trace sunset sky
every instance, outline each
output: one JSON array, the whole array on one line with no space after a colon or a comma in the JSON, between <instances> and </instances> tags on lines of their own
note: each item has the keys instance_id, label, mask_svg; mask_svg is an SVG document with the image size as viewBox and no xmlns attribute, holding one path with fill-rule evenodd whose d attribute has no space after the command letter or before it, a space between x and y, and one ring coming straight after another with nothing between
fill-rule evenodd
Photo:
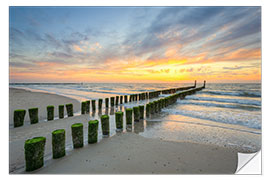
<instances>
[{"instance_id":1,"label":"sunset sky","mask_svg":"<svg viewBox=\"0 0 270 180\"><path fill-rule=\"evenodd\" d=\"M261 78L261 7L256 7L10 7L9 32L9 64L10 82L189 82L206 80L210 82L260 82Z\"/></svg>"}]
</instances>

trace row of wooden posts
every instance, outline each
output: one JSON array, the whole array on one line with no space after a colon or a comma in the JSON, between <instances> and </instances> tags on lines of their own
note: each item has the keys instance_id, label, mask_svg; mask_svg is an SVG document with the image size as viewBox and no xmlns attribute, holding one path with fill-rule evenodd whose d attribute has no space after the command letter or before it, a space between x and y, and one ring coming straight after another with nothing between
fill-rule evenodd
<instances>
[{"instance_id":1,"label":"row of wooden posts","mask_svg":"<svg viewBox=\"0 0 270 180\"><path fill-rule=\"evenodd\" d=\"M194 86L191 86L179 88L175 88L158 91L150 92L146 92L138 94L131 94L129 97L129 102L142 100L155 98L159 96L161 93L164 94L171 94L175 93L179 91L190 89L196 87L196 80ZM14 111L14 117L13 119L14 123L14 127L18 127L23 126L26 113L26 110L22 109L19 109ZM110 97L110 106L112 107L115 105L121 104L126 103L128 102L128 95L126 95L122 96ZM39 120L38 115L38 108L29 108L28 111L30 119L30 124L34 124L38 123ZM90 100L88 100L81 103L81 113L84 114L90 113ZM49 121L54 120L54 106L50 105L51 106L47 106L47 120ZM68 117L74 116L73 115L73 105L71 104L65 104L66 108ZM59 105L58 107L59 115L59 119L64 118L64 105ZM96 110L96 100L91 100L92 110L94 113ZM100 110L102 109L103 99L98 99L98 109ZM105 98L105 107L108 108L109 106L109 98ZM204 85L205 87L205 83L204 81ZM120 98L120 103L119 101Z\"/></svg>"},{"instance_id":2,"label":"row of wooden posts","mask_svg":"<svg viewBox=\"0 0 270 180\"><path fill-rule=\"evenodd\" d=\"M178 98L183 99L186 95L190 95L204 88L205 86L177 93L146 104L146 109L143 105L131 108L127 108L125 111L126 121L126 125L128 126L132 125L132 115L135 122L137 122L144 119L144 108L146 111L146 116L148 117L152 114L160 112L162 108L166 107L176 102ZM32 171L38 169L44 165L44 154L46 141L46 137L34 137L34 138L26 140L24 148L25 150L25 155L26 171ZM64 129L59 129L52 132L52 151L54 159L63 157L66 153L65 148L65 139L66 137ZM73 148L80 148L84 146L83 125L82 123L76 123L71 126ZM90 120L88 123L88 143L90 144L98 142L98 134L99 120ZM110 137L110 119L108 115L102 115L100 118L101 125L103 137ZM117 131L123 131L123 120L124 114L121 110L115 113L115 122Z\"/></svg>"}]
</instances>

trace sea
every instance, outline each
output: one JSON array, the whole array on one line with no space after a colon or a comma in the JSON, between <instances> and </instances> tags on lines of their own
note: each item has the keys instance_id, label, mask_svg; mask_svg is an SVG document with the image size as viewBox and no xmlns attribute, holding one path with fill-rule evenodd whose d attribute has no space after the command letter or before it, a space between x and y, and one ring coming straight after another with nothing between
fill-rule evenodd
<instances>
[{"instance_id":1,"label":"sea","mask_svg":"<svg viewBox=\"0 0 270 180\"><path fill-rule=\"evenodd\" d=\"M174 104L162 109L160 113L150 118L146 118L135 127L133 131L147 138L157 138L162 140L175 141L182 141L206 144L213 144L236 149L240 152L256 152L261 149L261 126L262 122L261 107L261 83L207 83L206 88L191 95L185 97L185 99L179 100ZM191 86L195 83L11 83L9 87L20 88L33 91L52 93L65 96L82 101L90 99L94 99L105 98L120 95L128 95L138 93L174 88ZM131 107L148 103L149 100L134 102L129 102L122 105L125 108ZM159 98L170 96L167 94L161 94ZM197 83L197 87L203 86ZM157 100L152 98L150 101Z\"/></svg>"}]
</instances>

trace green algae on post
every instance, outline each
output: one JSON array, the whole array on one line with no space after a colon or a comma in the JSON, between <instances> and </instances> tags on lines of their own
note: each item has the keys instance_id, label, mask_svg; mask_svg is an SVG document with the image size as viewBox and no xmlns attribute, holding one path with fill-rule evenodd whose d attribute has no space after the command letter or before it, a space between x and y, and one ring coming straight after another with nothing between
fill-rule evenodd
<instances>
[{"instance_id":1,"label":"green algae on post","mask_svg":"<svg viewBox=\"0 0 270 180\"><path fill-rule=\"evenodd\" d=\"M44 154L46 139L45 137L34 137L34 138L26 140L24 146L25 159L25 163L26 171L32 171L42 167L44 164Z\"/></svg>"},{"instance_id":2,"label":"green algae on post","mask_svg":"<svg viewBox=\"0 0 270 180\"><path fill-rule=\"evenodd\" d=\"M123 112L121 111L119 111L115 113L116 128L118 131L122 131L123 129Z\"/></svg>"},{"instance_id":3,"label":"green algae on post","mask_svg":"<svg viewBox=\"0 0 270 180\"><path fill-rule=\"evenodd\" d=\"M98 141L98 127L99 121L97 120L92 120L88 122L88 143L90 144L99 142Z\"/></svg>"},{"instance_id":4,"label":"green algae on post","mask_svg":"<svg viewBox=\"0 0 270 180\"><path fill-rule=\"evenodd\" d=\"M66 108L68 117L72 117L73 115L73 104L66 104Z\"/></svg>"},{"instance_id":5,"label":"green algae on post","mask_svg":"<svg viewBox=\"0 0 270 180\"><path fill-rule=\"evenodd\" d=\"M81 114L86 114L86 102L84 101L85 102L81 102Z\"/></svg>"},{"instance_id":6,"label":"green algae on post","mask_svg":"<svg viewBox=\"0 0 270 180\"><path fill-rule=\"evenodd\" d=\"M79 148L83 147L84 138L83 137L83 124L81 123L76 123L72 125L71 128L72 132L72 136L73 148Z\"/></svg>"},{"instance_id":7,"label":"green algae on post","mask_svg":"<svg viewBox=\"0 0 270 180\"><path fill-rule=\"evenodd\" d=\"M59 105L58 107L59 115L59 119L60 119L64 118L64 105Z\"/></svg>"},{"instance_id":8,"label":"green algae on post","mask_svg":"<svg viewBox=\"0 0 270 180\"><path fill-rule=\"evenodd\" d=\"M38 123L39 119L38 118L38 108L31 108L29 109L28 110L30 119L30 123L33 124Z\"/></svg>"},{"instance_id":9,"label":"green algae on post","mask_svg":"<svg viewBox=\"0 0 270 180\"><path fill-rule=\"evenodd\" d=\"M132 125L132 111L134 111L130 108L127 108L126 111L126 124L128 125Z\"/></svg>"},{"instance_id":10,"label":"green algae on post","mask_svg":"<svg viewBox=\"0 0 270 180\"><path fill-rule=\"evenodd\" d=\"M85 101L86 103L86 113L89 114L90 112L90 100Z\"/></svg>"},{"instance_id":11,"label":"green algae on post","mask_svg":"<svg viewBox=\"0 0 270 180\"><path fill-rule=\"evenodd\" d=\"M102 115L101 118L102 132L103 136L105 137L109 137L110 132L110 128L109 117L108 115Z\"/></svg>"},{"instance_id":12,"label":"green algae on post","mask_svg":"<svg viewBox=\"0 0 270 180\"><path fill-rule=\"evenodd\" d=\"M47 120L49 121L54 120L54 106L47 106Z\"/></svg>"},{"instance_id":13,"label":"green algae on post","mask_svg":"<svg viewBox=\"0 0 270 180\"><path fill-rule=\"evenodd\" d=\"M96 111L96 106L95 102L97 101L93 100L91 101L92 105L92 110L93 112Z\"/></svg>"},{"instance_id":14,"label":"green algae on post","mask_svg":"<svg viewBox=\"0 0 270 180\"><path fill-rule=\"evenodd\" d=\"M20 109L16 110L14 112L13 122L14 120L14 127L18 127L23 126L24 122L24 118L26 113L26 110Z\"/></svg>"},{"instance_id":15,"label":"green algae on post","mask_svg":"<svg viewBox=\"0 0 270 180\"><path fill-rule=\"evenodd\" d=\"M153 102L148 103L150 104L150 113L153 114L155 113L155 107Z\"/></svg>"},{"instance_id":16,"label":"green algae on post","mask_svg":"<svg viewBox=\"0 0 270 180\"><path fill-rule=\"evenodd\" d=\"M65 148L65 130L63 129L59 129L52 132L52 145L53 159L61 158L61 157L65 156L66 153Z\"/></svg>"},{"instance_id":17,"label":"green algae on post","mask_svg":"<svg viewBox=\"0 0 270 180\"><path fill-rule=\"evenodd\" d=\"M109 98L105 98L105 103L107 109L109 106Z\"/></svg>"},{"instance_id":18,"label":"green algae on post","mask_svg":"<svg viewBox=\"0 0 270 180\"><path fill-rule=\"evenodd\" d=\"M142 106L139 106L140 115L140 119L144 119L144 105L140 105Z\"/></svg>"},{"instance_id":19,"label":"green algae on post","mask_svg":"<svg viewBox=\"0 0 270 180\"><path fill-rule=\"evenodd\" d=\"M134 119L134 121L139 121L140 117L139 107L133 107Z\"/></svg>"}]
</instances>

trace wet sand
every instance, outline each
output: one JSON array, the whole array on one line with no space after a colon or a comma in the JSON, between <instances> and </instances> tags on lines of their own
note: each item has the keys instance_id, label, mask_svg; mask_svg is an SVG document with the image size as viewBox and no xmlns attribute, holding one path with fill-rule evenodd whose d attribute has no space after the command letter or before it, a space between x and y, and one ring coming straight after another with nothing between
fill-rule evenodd
<instances>
[{"instance_id":1,"label":"wet sand","mask_svg":"<svg viewBox=\"0 0 270 180\"><path fill-rule=\"evenodd\" d=\"M236 151L211 145L206 145L181 142L174 142L145 138L137 134L131 133L122 133L109 138L104 139L97 144L92 144L80 149L74 150L74 152L70 155L58 160L54 160L54 162L32 173L43 174L230 174L234 173L237 167L237 155Z\"/></svg>"},{"instance_id":2,"label":"wet sand","mask_svg":"<svg viewBox=\"0 0 270 180\"><path fill-rule=\"evenodd\" d=\"M114 114L110 118L111 137L102 139L100 123L99 126L99 143L91 145L87 145L87 121L94 119L99 119L97 113L94 116L82 115L51 121L43 121L37 124L31 125L27 125L17 128L9 128L9 168L10 173L24 173L24 140L37 136L44 136L47 138L45 152L45 167L31 173L43 174L150 174L154 173L163 174L193 174L212 173L217 174L234 173L237 166L237 151L227 148L220 147L215 145L205 145L197 143L179 142L167 141L143 137L133 133L134 132L140 133L144 126L143 121L136 123L133 128L133 132L125 132L124 133L115 135L115 131ZM33 103L40 102L34 107L45 107L53 102L57 105L64 104L63 100L71 102L69 98L56 95L19 90L14 90L10 89L10 111L17 108L16 101L21 108L31 107ZM66 144L67 156L57 160L52 160L51 148L51 132L57 129L66 129ZM85 147L77 150L73 150L71 142L71 124L80 122L84 124ZM74 100L72 102L77 103L77 108L80 108L78 101ZM19 93L19 98L15 99L15 93ZM54 100L49 102L50 97ZM44 108L46 115L46 108Z\"/></svg>"}]
</instances>

